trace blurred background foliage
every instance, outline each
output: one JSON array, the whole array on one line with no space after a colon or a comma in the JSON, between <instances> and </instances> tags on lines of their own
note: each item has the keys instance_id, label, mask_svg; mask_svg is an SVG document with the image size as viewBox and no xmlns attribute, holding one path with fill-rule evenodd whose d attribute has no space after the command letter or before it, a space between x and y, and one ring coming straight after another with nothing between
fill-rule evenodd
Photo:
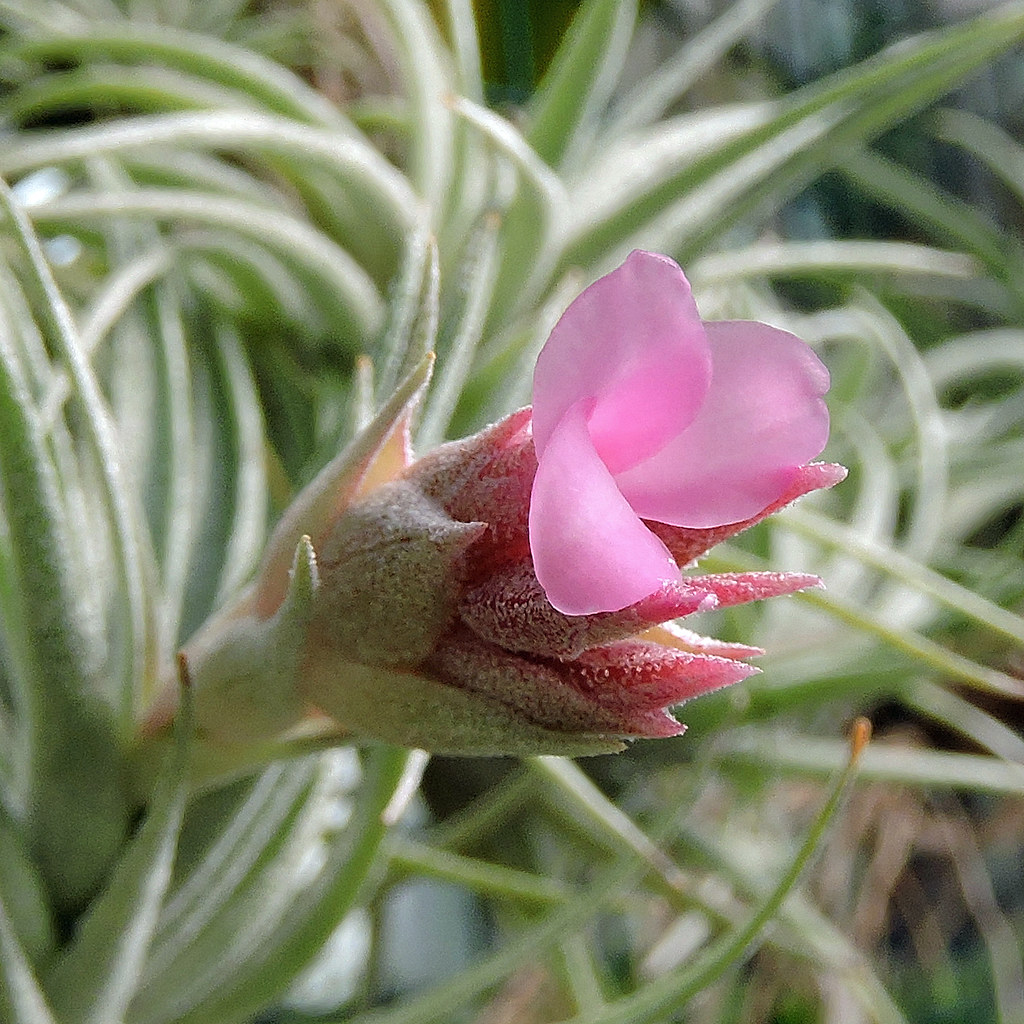
<instances>
[{"instance_id":1,"label":"blurred background foliage","mask_svg":"<svg viewBox=\"0 0 1024 1024\"><path fill-rule=\"evenodd\" d=\"M1023 10L1020 6L797 0L682 3L359 0L0 0L0 172L15 190L0 223L3 382L0 559L0 1014L14 1022L480 1022L1024 1022L1024 738L1022 734L1024 554ZM819 572L828 591L708 616L695 628L765 646L764 676L686 707L687 736L584 762L432 759L399 824L386 833L379 820L405 764L407 781L423 763L386 751L296 756L185 803L185 768L171 764L140 828L133 753L141 720L176 648L253 573L270 525L292 495L355 433L428 347L440 358L418 433L421 447L471 430L528 399L533 356L568 299L637 244L681 259L706 317L758 317L792 329L817 347L834 373L832 458L851 466L851 479L715 551L704 568L768 567ZM877 738L810 871L757 942L728 945L780 889L847 754L842 732L857 713L873 719Z\"/></svg>"}]
</instances>

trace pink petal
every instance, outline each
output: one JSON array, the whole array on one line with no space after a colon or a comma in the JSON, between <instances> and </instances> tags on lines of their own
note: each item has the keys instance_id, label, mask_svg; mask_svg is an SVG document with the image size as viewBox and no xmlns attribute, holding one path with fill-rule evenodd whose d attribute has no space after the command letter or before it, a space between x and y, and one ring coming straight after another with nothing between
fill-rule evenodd
<instances>
[{"instance_id":1,"label":"pink petal","mask_svg":"<svg viewBox=\"0 0 1024 1024\"><path fill-rule=\"evenodd\" d=\"M534 438L540 457L566 411L582 399L595 399L588 421L594 446L614 474L654 454L694 419L706 394L711 374L711 362L705 333L684 275L672 259L635 250L621 267L591 285L571 304L554 329L538 358L534 379Z\"/></svg>"},{"instance_id":2,"label":"pink petal","mask_svg":"<svg viewBox=\"0 0 1024 1024\"><path fill-rule=\"evenodd\" d=\"M757 322L725 321L705 324L714 362L711 386L701 410L689 427L650 459L616 476L616 482L638 515L646 519L691 528L704 528L741 521L755 515L787 491L802 465L820 453L828 438L829 417L822 398L829 386L828 372L805 342L786 332Z\"/></svg>"},{"instance_id":3,"label":"pink petal","mask_svg":"<svg viewBox=\"0 0 1024 1024\"><path fill-rule=\"evenodd\" d=\"M530 504L529 533L536 574L551 604L562 613L577 615L619 610L642 600L665 584L679 581L680 572L662 542L651 533L629 506L593 446L587 429L585 400L571 407L557 425L539 459Z\"/></svg>"}]
</instances>

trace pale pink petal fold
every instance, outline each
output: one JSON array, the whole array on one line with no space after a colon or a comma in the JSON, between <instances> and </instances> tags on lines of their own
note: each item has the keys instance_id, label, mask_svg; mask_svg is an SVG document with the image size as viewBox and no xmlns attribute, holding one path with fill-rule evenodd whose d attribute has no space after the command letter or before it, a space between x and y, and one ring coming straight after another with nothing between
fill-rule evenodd
<instances>
[{"instance_id":1,"label":"pale pink petal fold","mask_svg":"<svg viewBox=\"0 0 1024 1024\"><path fill-rule=\"evenodd\" d=\"M623 497L591 442L586 419L587 404L584 399L567 410L551 435L539 460L531 497L529 521L530 542L536 574L554 608L568 615L582 615L602 611L616 611L640 601L667 583L678 581L682 577L666 546L647 529Z\"/></svg>"},{"instance_id":2,"label":"pale pink petal fold","mask_svg":"<svg viewBox=\"0 0 1024 1024\"><path fill-rule=\"evenodd\" d=\"M668 547L678 565L685 567L696 561L717 544L732 537L756 524L800 497L815 490L830 488L846 478L847 470L840 465L829 463L810 463L799 468L788 488L772 502L753 516L738 522L707 528L690 528L668 525L650 521L650 527Z\"/></svg>"},{"instance_id":3,"label":"pale pink petal fold","mask_svg":"<svg viewBox=\"0 0 1024 1024\"><path fill-rule=\"evenodd\" d=\"M619 472L654 454L693 420L704 398L711 376L711 360L703 326L682 270L669 258L635 250L622 266L586 289L568 308L552 332L537 361L534 379L534 439L540 457L567 410L582 399L593 399L588 425L594 446L612 473Z\"/></svg>"},{"instance_id":4,"label":"pale pink petal fold","mask_svg":"<svg viewBox=\"0 0 1024 1024\"><path fill-rule=\"evenodd\" d=\"M712 382L701 410L688 428L648 460L614 477L622 492L639 517L677 526L703 528L741 521L757 514L788 489L801 466L819 454L827 441L830 419L822 398L829 386L829 373L807 345L793 335L758 322L724 321L705 324L714 364Z\"/></svg>"}]
</instances>

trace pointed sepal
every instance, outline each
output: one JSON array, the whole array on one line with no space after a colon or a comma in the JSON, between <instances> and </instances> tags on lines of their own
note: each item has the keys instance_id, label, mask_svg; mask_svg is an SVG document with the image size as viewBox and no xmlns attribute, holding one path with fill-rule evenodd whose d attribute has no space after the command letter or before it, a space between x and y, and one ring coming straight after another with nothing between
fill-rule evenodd
<instances>
[{"instance_id":1,"label":"pointed sepal","mask_svg":"<svg viewBox=\"0 0 1024 1024\"><path fill-rule=\"evenodd\" d=\"M212 621L186 648L195 691L197 732L204 738L226 744L242 744L273 738L298 723L304 715L304 702L296 690L295 681L320 588L320 577L316 555L309 537L303 535L295 546L286 592L276 612L266 621L253 613Z\"/></svg>"},{"instance_id":2,"label":"pointed sepal","mask_svg":"<svg viewBox=\"0 0 1024 1024\"><path fill-rule=\"evenodd\" d=\"M430 380L434 359L429 353L401 383L388 401L365 429L300 492L281 519L270 540L253 597L253 606L258 617L268 618L280 606L288 584L287 569L296 545L303 536L310 536L316 549L341 512L356 499L369 493L383 482L396 476L412 462L410 424Z\"/></svg>"}]
</instances>

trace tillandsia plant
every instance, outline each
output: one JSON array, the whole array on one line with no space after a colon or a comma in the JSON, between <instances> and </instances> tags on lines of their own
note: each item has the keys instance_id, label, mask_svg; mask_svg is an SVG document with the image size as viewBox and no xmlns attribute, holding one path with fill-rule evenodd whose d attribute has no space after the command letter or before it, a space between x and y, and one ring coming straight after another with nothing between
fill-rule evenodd
<instances>
[{"instance_id":1,"label":"tillandsia plant","mask_svg":"<svg viewBox=\"0 0 1024 1024\"><path fill-rule=\"evenodd\" d=\"M0 195L0 1024L242 1024L246 1022L524 1020L582 1022L828 1020L831 1009L896 1023L924 970L903 977L886 957L887 893L900 891L886 839L930 814L933 849L954 821L893 786L959 788L1020 800L1022 745L993 702L1020 697L1020 480L1021 413L1019 240L870 147L1024 38L1020 4L896 44L811 86L750 99L750 80L724 58L768 12L770 0L740 0L661 63L644 56L660 7L627 0L585 0L519 111L495 110L487 4L382 0L250 5L238 0L2 0ZM851 775L840 723L875 703L941 726L970 749L866 751L859 770L882 788L848 820L876 824L877 851L847 822L829 850L871 905L873 927L847 927L850 878L793 892ZM993 1020L1013 1021L1019 992L1014 910L984 887L989 871L966 825L949 846ZM915 224L915 241L780 241L778 212L827 170ZM915 128L975 154L1018 188L1018 149L989 125L945 112ZM432 757L437 752L520 755L518 760ZM525 755L596 753L627 750L581 762ZM692 696L687 737L670 709ZM503 5L503 31L531 5Z\"/></svg>"}]
</instances>

